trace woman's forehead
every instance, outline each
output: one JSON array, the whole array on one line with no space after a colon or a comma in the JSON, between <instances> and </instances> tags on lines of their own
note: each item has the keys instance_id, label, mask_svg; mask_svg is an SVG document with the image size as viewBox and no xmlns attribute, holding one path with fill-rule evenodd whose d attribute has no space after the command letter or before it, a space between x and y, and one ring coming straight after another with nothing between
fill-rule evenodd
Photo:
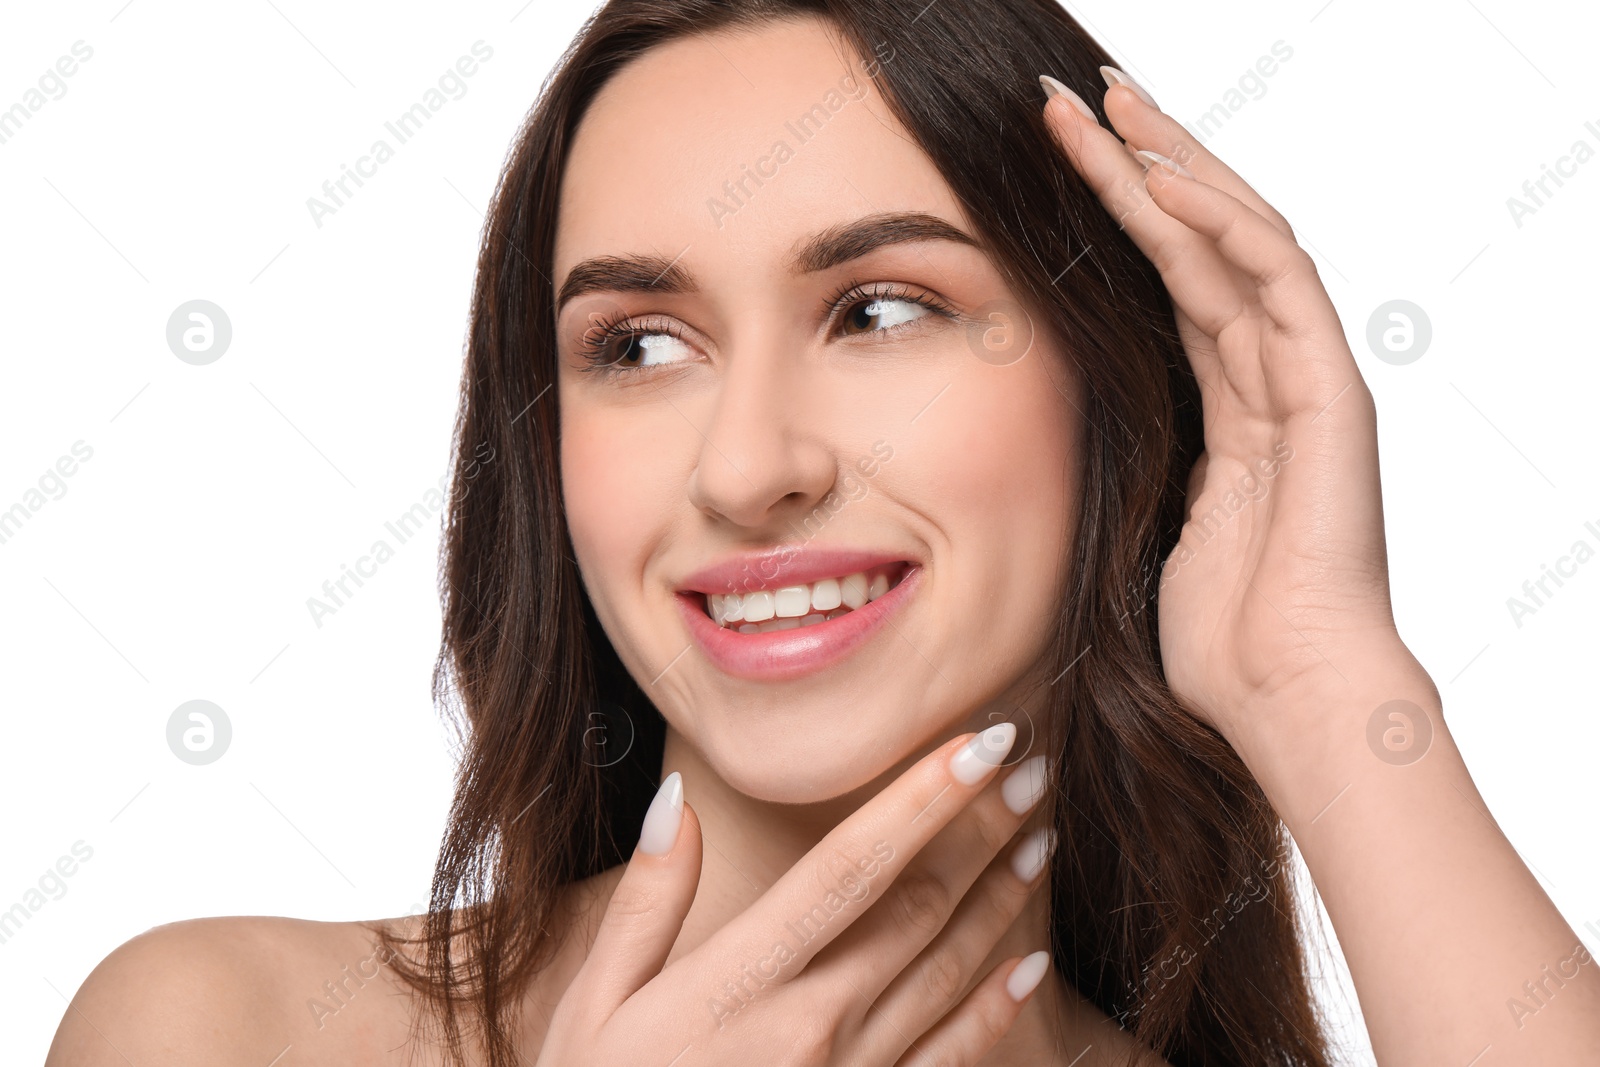
<instances>
[{"instance_id":1,"label":"woman's forehead","mask_svg":"<svg viewBox=\"0 0 1600 1067\"><path fill-rule=\"evenodd\" d=\"M653 252L670 258L692 248L696 259L767 263L790 256L803 240L827 227L879 212L924 212L962 225L963 214L938 170L888 108L866 75L863 62L820 20L779 21L731 34L699 35L665 43L627 64L599 93L576 132L563 177L553 275L562 279L576 262L593 257Z\"/></svg>"}]
</instances>

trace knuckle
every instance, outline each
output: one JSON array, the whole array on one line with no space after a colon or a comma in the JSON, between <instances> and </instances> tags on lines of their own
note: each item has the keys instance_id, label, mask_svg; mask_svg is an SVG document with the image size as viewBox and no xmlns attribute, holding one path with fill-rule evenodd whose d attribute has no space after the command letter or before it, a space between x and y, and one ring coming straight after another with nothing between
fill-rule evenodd
<instances>
[{"instance_id":1,"label":"knuckle","mask_svg":"<svg viewBox=\"0 0 1600 1067\"><path fill-rule=\"evenodd\" d=\"M836 1033L832 1018L824 1011L809 1011L804 1013L787 1028L788 1051L782 1061L795 1067L818 1067L832 1062Z\"/></svg>"},{"instance_id":2,"label":"knuckle","mask_svg":"<svg viewBox=\"0 0 1600 1067\"><path fill-rule=\"evenodd\" d=\"M1275 256L1270 266L1264 268L1257 278L1257 284L1264 288L1275 288L1293 284L1308 275L1315 277L1315 265L1304 251L1297 246L1292 250L1286 250L1281 257Z\"/></svg>"},{"instance_id":3,"label":"knuckle","mask_svg":"<svg viewBox=\"0 0 1600 1067\"><path fill-rule=\"evenodd\" d=\"M1014 830L1010 821L997 818L978 818L973 829L977 847L981 850L982 855L992 857L999 853L1014 836Z\"/></svg>"},{"instance_id":4,"label":"knuckle","mask_svg":"<svg viewBox=\"0 0 1600 1067\"><path fill-rule=\"evenodd\" d=\"M988 870L970 897L977 897L972 902L973 916L972 921L975 927L994 932L995 938L1015 921L1034 888L1030 886L1019 886L1012 873L1010 858Z\"/></svg>"},{"instance_id":5,"label":"knuckle","mask_svg":"<svg viewBox=\"0 0 1600 1067\"><path fill-rule=\"evenodd\" d=\"M970 1025L977 1036L979 1045L986 1050L993 1047L1004 1035L1009 1026L1012 1013L1002 1007L993 997L979 997L971 1007L970 1016Z\"/></svg>"},{"instance_id":6,"label":"knuckle","mask_svg":"<svg viewBox=\"0 0 1600 1067\"><path fill-rule=\"evenodd\" d=\"M1318 277L1318 269L1315 259L1302 247L1297 244L1293 244L1288 253L1288 260L1284 272L1285 276L1294 275L1313 278Z\"/></svg>"},{"instance_id":7,"label":"knuckle","mask_svg":"<svg viewBox=\"0 0 1600 1067\"><path fill-rule=\"evenodd\" d=\"M657 905L656 897L646 886L636 883L630 884L628 879L624 878L613 891L606 909L606 917L625 924L635 924L646 920L653 912Z\"/></svg>"},{"instance_id":8,"label":"knuckle","mask_svg":"<svg viewBox=\"0 0 1600 1067\"><path fill-rule=\"evenodd\" d=\"M953 1002L960 994L965 984L966 970L958 953L953 946L942 946L929 952L921 965L919 977L924 990L935 1004L947 1004Z\"/></svg>"},{"instance_id":9,"label":"knuckle","mask_svg":"<svg viewBox=\"0 0 1600 1067\"><path fill-rule=\"evenodd\" d=\"M890 903L893 920L902 928L929 934L937 932L942 926L950 905L950 892L941 879L927 870L904 873L898 881Z\"/></svg>"},{"instance_id":10,"label":"knuckle","mask_svg":"<svg viewBox=\"0 0 1600 1067\"><path fill-rule=\"evenodd\" d=\"M818 899L843 887L853 890L865 880L858 863L858 857L865 854L866 850L855 847L850 841L830 846L819 853L813 871L813 886Z\"/></svg>"},{"instance_id":11,"label":"knuckle","mask_svg":"<svg viewBox=\"0 0 1600 1067\"><path fill-rule=\"evenodd\" d=\"M1298 245L1294 245L1298 252L1296 258L1297 270L1305 277L1315 281L1320 281L1320 269L1314 257Z\"/></svg>"}]
</instances>

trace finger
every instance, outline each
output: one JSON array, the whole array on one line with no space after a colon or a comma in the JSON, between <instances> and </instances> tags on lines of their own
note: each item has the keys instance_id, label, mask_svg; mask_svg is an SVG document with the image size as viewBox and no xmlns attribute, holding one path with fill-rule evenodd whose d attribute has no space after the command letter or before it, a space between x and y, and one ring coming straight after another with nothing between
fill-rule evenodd
<instances>
[{"instance_id":1,"label":"finger","mask_svg":"<svg viewBox=\"0 0 1600 1067\"><path fill-rule=\"evenodd\" d=\"M590 952L561 1002L564 1007L570 1000L599 1025L626 1000L661 971L695 895L701 869L703 847L699 822L692 808L683 802L682 776L674 771L664 780L646 814L638 844L608 902Z\"/></svg>"},{"instance_id":2,"label":"finger","mask_svg":"<svg viewBox=\"0 0 1600 1067\"><path fill-rule=\"evenodd\" d=\"M979 733L953 739L920 760L828 834L751 906L723 928L714 939L724 964L736 975L751 960L766 961L760 969L763 980L785 983L799 976L814 957L873 907L912 860L982 790L1015 741L1016 725L1004 722Z\"/></svg>"},{"instance_id":3,"label":"finger","mask_svg":"<svg viewBox=\"0 0 1600 1067\"><path fill-rule=\"evenodd\" d=\"M1110 75L1106 75L1108 86L1102 101L1102 108L1114 129L1132 148L1155 151L1187 167L1198 179L1227 192L1261 215L1290 240L1295 239L1289 222L1233 170L1211 152L1181 124L1127 86L1119 92Z\"/></svg>"},{"instance_id":4,"label":"finger","mask_svg":"<svg viewBox=\"0 0 1600 1067\"><path fill-rule=\"evenodd\" d=\"M1050 954L1042 950L1025 957L999 965L951 1012L911 1046L897 1062L895 1067L924 1067L928 1064L975 1065L1008 1031L1048 970Z\"/></svg>"},{"instance_id":5,"label":"finger","mask_svg":"<svg viewBox=\"0 0 1600 1067\"><path fill-rule=\"evenodd\" d=\"M974 887L997 864L1001 876L1008 871L1009 859L994 859L999 852L1011 853L1017 831L1036 803L1045 785L1045 756L1033 756L1009 772L1003 782L994 782L906 866L879 902L814 960L801 981L815 989L819 1000L862 1019L891 984L903 986L908 964L920 967L936 987L958 978L961 983L944 997L930 1023L954 1003L1005 927L999 927L975 955L959 956L946 935L958 910L993 921L1011 902L1009 895L1025 898L1029 886L1006 882ZM930 963L917 955L938 938L945 946ZM953 965L967 963L965 972Z\"/></svg>"},{"instance_id":6,"label":"finger","mask_svg":"<svg viewBox=\"0 0 1600 1067\"><path fill-rule=\"evenodd\" d=\"M1282 331L1296 337L1332 327L1342 336L1335 311L1310 256L1263 217L1226 192L1158 165L1147 172L1147 188L1163 212L1213 241L1225 261L1249 278L1261 308ZM1189 307L1175 290L1172 297L1192 318L1204 309Z\"/></svg>"},{"instance_id":7,"label":"finger","mask_svg":"<svg viewBox=\"0 0 1600 1067\"><path fill-rule=\"evenodd\" d=\"M939 935L884 991L861 1026L866 1049L883 1049L883 1055L868 1057L872 1062L886 1061L901 1054L916 1035L926 1032L965 996L996 944L1022 913L1030 894L1043 884L1043 875L1055 843L1055 831L1043 826L1026 834L990 865Z\"/></svg>"},{"instance_id":8,"label":"finger","mask_svg":"<svg viewBox=\"0 0 1600 1067\"><path fill-rule=\"evenodd\" d=\"M1114 133L1098 125L1073 103L1081 101L1064 86L1046 84L1047 91L1057 90L1045 106L1046 124L1071 164L1136 245L1162 271L1163 281L1176 303L1181 295L1181 306L1203 309L1203 314L1190 313L1197 326L1214 338L1219 324L1231 321L1242 311L1243 297L1225 260L1212 243L1167 214L1155 202L1145 184L1144 161L1133 156ZM1196 375L1215 382L1221 371L1214 361L1202 355L1193 359Z\"/></svg>"}]
</instances>

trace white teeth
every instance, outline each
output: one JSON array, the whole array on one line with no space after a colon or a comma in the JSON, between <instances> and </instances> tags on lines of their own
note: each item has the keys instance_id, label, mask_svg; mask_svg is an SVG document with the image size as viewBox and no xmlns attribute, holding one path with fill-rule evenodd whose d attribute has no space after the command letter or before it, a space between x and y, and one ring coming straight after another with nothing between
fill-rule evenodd
<instances>
[{"instance_id":1,"label":"white teeth","mask_svg":"<svg viewBox=\"0 0 1600 1067\"><path fill-rule=\"evenodd\" d=\"M741 599L743 609L740 616L747 622L758 623L771 619L775 614L774 597L770 591L757 591L740 597L736 594L730 594L728 599Z\"/></svg>"},{"instance_id":2,"label":"white teeth","mask_svg":"<svg viewBox=\"0 0 1600 1067\"><path fill-rule=\"evenodd\" d=\"M774 595L776 615L781 618L798 618L808 613L811 607L811 589L804 584L777 589Z\"/></svg>"},{"instance_id":3,"label":"white teeth","mask_svg":"<svg viewBox=\"0 0 1600 1067\"><path fill-rule=\"evenodd\" d=\"M840 606L842 600L839 582L836 578L826 578L814 583L811 593L811 606L818 611L823 612L829 611Z\"/></svg>"},{"instance_id":4,"label":"white teeth","mask_svg":"<svg viewBox=\"0 0 1600 1067\"><path fill-rule=\"evenodd\" d=\"M884 595L891 588L887 574L880 571L871 575L862 572L769 590L761 590L743 594L708 594L708 614L719 624L743 633L767 632L803 625L815 625L861 606Z\"/></svg>"}]
</instances>

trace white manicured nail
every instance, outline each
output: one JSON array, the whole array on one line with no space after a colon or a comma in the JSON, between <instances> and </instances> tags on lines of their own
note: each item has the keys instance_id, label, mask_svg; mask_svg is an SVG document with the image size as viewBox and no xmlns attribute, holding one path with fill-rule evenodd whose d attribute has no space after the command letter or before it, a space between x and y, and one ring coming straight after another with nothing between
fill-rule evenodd
<instances>
[{"instance_id":1,"label":"white manicured nail","mask_svg":"<svg viewBox=\"0 0 1600 1067\"><path fill-rule=\"evenodd\" d=\"M960 783L966 785L975 784L1002 762L1012 746L1016 736L1016 726L1011 723L1002 723L985 730L974 737L951 758L949 766L951 775Z\"/></svg>"},{"instance_id":2,"label":"white manicured nail","mask_svg":"<svg viewBox=\"0 0 1600 1067\"><path fill-rule=\"evenodd\" d=\"M683 794L681 774L675 770L663 781L645 816L638 845L639 850L647 854L661 856L669 852L675 843L681 823Z\"/></svg>"},{"instance_id":3,"label":"white manicured nail","mask_svg":"<svg viewBox=\"0 0 1600 1067\"><path fill-rule=\"evenodd\" d=\"M1025 884L1030 885L1045 865L1053 849L1055 842L1055 832L1053 828L1043 827L1034 831L1017 845L1011 859L1011 866L1014 874Z\"/></svg>"},{"instance_id":4,"label":"white manicured nail","mask_svg":"<svg viewBox=\"0 0 1600 1067\"><path fill-rule=\"evenodd\" d=\"M1108 88L1118 84L1125 85L1131 89L1146 103L1153 108L1159 108L1152 96L1132 78L1117 68L1110 66L1101 66L1099 69L1107 84Z\"/></svg>"},{"instance_id":5,"label":"white manicured nail","mask_svg":"<svg viewBox=\"0 0 1600 1067\"><path fill-rule=\"evenodd\" d=\"M1055 78L1047 75L1040 75L1039 80L1046 94L1047 99L1052 96L1061 95L1088 120L1098 124L1098 120L1092 109L1081 97Z\"/></svg>"},{"instance_id":6,"label":"white manicured nail","mask_svg":"<svg viewBox=\"0 0 1600 1067\"><path fill-rule=\"evenodd\" d=\"M1006 981L1006 990L1014 1001L1020 1002L1036 988L1048 968L1050 957L1049 951L1040 950L1025 957L1016 965Z\"/></svg>"},{"instance_id":7,"label":"white manicured nail","mask_svg":"<svg viewBox=\"0 0 1600 1067\"><path fill-rule=\"evenodd\" d=\"M1167 168L1185 177L1193 179L1194 175L1186 167L1167 157L1149 150L1141 150L1134 153L1135 157L1140 159L1147 169L1154 164Z\"/></svg>"},{"instance_id":8,"label":"white manicured nail","mask_svg":"<svg viewBox=\"0 0 1600 1067\"><path fill-rule=\"evenodd\" d=\"M1033 808L1043 794L1046 762L1044 755L1038 755L1021 762L1002 784L1002 795L1006 805L1014 814L1023 815Z\"/></svg>"}]
</instances>

